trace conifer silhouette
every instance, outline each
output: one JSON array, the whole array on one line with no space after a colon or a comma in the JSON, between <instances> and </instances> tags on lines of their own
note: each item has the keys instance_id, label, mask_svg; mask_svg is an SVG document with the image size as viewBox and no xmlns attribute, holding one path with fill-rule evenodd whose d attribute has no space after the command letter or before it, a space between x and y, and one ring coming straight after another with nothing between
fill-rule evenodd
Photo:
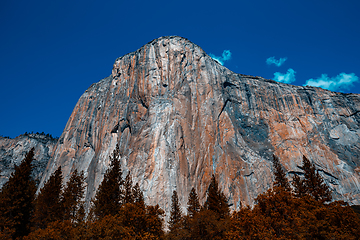
<instances>
[{"instance_id":1,"label":"conifer silhouette","mask_svg":"<svg viewBox=\"0 0 360 240\"><path fill-rule=\"evenodd\" d=\"M79 173L76 169L71 175L70 179L69 180L66 184L63 192L61 202L63 214L63 219L66 220L70 220L72 221L79 220L79 216L76 215L83 215L81 212L82 203L81 201L83 197L85 188L84 184L85 180L83 171Z\"/></svg>"},{"instance_id":2,"label":"conifer silhouette","mask_svg":"<svg viewBox=\"0 0 360 240\"><path fill-rule=\"evenodd\" d=\"M209 210L216 214L217 214L218 218L224 219L225 218L229 216L230 212L226 196L223 193L219 188L218 183L215 177L215 175L212 175L211 181L207 191L207 198L204 207L207 210Z\"/></svg>"},{"instance_id":3,"label":"conifer silhouette","mask_svg":"<svg viewBox=\"0 0 360 240\"><path fill-rule=\"evenodd\" d=\"M13 239L22 237L28 234L30 230L30 220L33 209L33 203L35 196L36 189L35 182L31 177L32 166L32 162L34 158L34 148L32 148L26 155L24 159L19 166L15 166L15 170L10 177L1 190L0 195L0 232L7 232Z\"/></svg>"},{"instance_id":4,"label":"conifer silhouette","mask_svg":"<svg viewBox=\"0 0 360 240\"><path fill-rule=\"evenodd\" d=\"M274 170L274 175L275 179L274 186L277 187L282 187L284 190L289 191L291 190L290 185L287 178L286 179L286 174L278 158L274 155L273 154L273 159L272 161Z\"/></svg>"},{"instance_id":5,"label":"conifer silhouette","mask_svg":"<svg viewBox=\"0 0 360 240\"><path fill-rule=\"evenodd\" d=\"M122 195L121 188L123 184L122 176L122 172L120 164L120 154L119 145L117 144L115 149L110 157L110 168L106 172L103 180L100 185L93 201L93 208L92 212L93 212L96 218L101 218L107 215L112 215L117 214L120 209L121 205L120 204L122 199Z\"/></svg>"},{"instance_id":6,"label":"conifer silhouette","mask_svg":"<svg viewBox=\"0 0 360 240\"><path fill-rule=\"evenodd\" d=\"M133 188L133 184L131 175L130 171L129 171L125 179L123 187L123 204L129 203L133 203L134 201Z\"/></svg>"},{"instance_id":7,"label":"conifer silhouette","mask_svg":"<svg viewBox=\"0 0 360 240\"><path fill-rule=\"evenodd\" d=\"M302 179L296 174L293 176L292 183L294 194L295 196L299 198L304 197L306 194L306 187L305 187L303 179Z\"/></svg>"},{"instance_id":8,"label":"conifer silhouette","mask_svg":"<svg viewBox=\"0 0 360 240\"><path fill-rule=\"evenodd\" d=\"M324 182L322 177L316 169L314 164L309 161L304 155L303 157L303 164L301 168L304 172L304 178L300 180L300 177L295 177L293 183L294 181L295 194L298 196L302 196L305 194L309 195L317 201L326 202L331 201L332 197L331 198L331 193L328 187Z\"/></svg>"},{"instance_id":9,"label":"conifer silhouette","mask_svg":"<svg viewBox=\"0 0 360 240\"><path fill-rule=\"evenodd\" d=\"M35 203L35 207L34 216L32 220L35 227L45 229L49 223L54 221L61 220L62 218L61 196L62 192L62 175L61 166L59 166L55 172L51 175L49 179L44 185L40 192L36 198Z\"/></svg>"},{"instance_id":10,"label":"conifer silhouette","mask_svg":"<svg viewBox=\"0 0 360 240\"><path fill-rule=\"evenodd\" d=\"M135 203L139 203L141 205L145 205L144 200L143 193L140 188L138 183L136 183L135 186L134 186L132 191L134 200Z\"/></svg>"},{"instance_id":11,"label":"conifer silhouette","mask_svg":"<svg viewBox=\"0 0 360 240\"><path fill-rule=\"evenodd\" d=\"M198 196L194 187L193 187L190 192L189 194L187 206L187 215L191 218L192 218L200 211L201 207Z\"/></svg>"},{"instance_id":12,"label":"conifer silhouette","mask_svg":"<svg viewBox=\"0 0 360 240\"><path fill-rule=\"evenodd\" d=\"M169 229L171 234L176 235L177 235L176 232L180 227L180 226L182 219L182 213L181 208L178 197L177 193L174 189L171 200L171 207L169 223Z\"/></svg>"}]
</instances>

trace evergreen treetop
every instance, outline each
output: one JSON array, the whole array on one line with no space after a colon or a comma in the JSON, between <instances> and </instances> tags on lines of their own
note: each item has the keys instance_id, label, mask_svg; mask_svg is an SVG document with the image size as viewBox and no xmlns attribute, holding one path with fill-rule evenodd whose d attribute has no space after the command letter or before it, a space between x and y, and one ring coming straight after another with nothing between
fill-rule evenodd
<instances>
[{"instance_id":1,"label":"evergreen treetop","mask_svg":"<svg viewBox=\"0 0 360 240\"><path fill-rule=\"evenodd\" d=\"M132 190L133 194L134 202L139 204L141 205L145 205L143 193L140 188L138 183L136 183Z\"/></svg>"},{"instance_id":2,"label":"evergreen treetop","mask_svg":"<svg viewBox=\"0 0 360 240\"><path fill-rule=\"evenodd\" d=\"M170 232L174 232L176 229L180 227L180 225L183 215L182 217L182 212L178 197L177 193L174 189L171 200L171 208L170 215L169 226Z\"/></svg>"},{"instance_id":3,"label":"evergreen treetop","mask_svg":"<svg viewBox=\"0 0 360 240\"><path fill-rule=\"evenodd\" d=\"M200 211L201 207L198 196L194 187L190 191L187 204L187 215L191 218L192 218Z\"/></svg>"},{"instance_id":4,"label":"evergreen treetop","mask_svg":"<svg viewBox=\"0 0 360 240\"><path fill-rule=\"evenodd\" d=\"M46 228L49 223L59 220L62 220L61 193L62 195L62 175L61 166L59 166L56 171L52 173L52 174L48 180L44 185L40 192L36 198L35 203L35 208L33 220L32 220L36 228Z\"/></svg>"},{"instance_id":5,"label":"evergreen treetop","mask_svg":"<svg viewBox=\"0 0 360 240\"><path fill-rule=\"evenodd\" d=\"M300 179L299 177L295 177L293 185L295 189L295 193L299 196L303 196L305 194L309 195L315 199L316 201L327 202L331 201L332 197L331 198L331 193L328 187L324 182L322 177L316 169L315 165L308 160L304 155L303 158L303 164L301 168L304 172L304 178Z\"/></svg>"},{"instance_id":6,"label":"evergreen treetop","mask_svg":"<svg viewBox=\"0 0 360 240\"><path fill-rule=\"evenodd\" d=\"M120 154L119 145L117 144L115 149L110 157L110 167L106 172L93 201L93 207L92 212L94 213L95 217L99 218L103 217L107 215L112 215L117 214L120 209L121 205L122 197L122 193L121 189L123 184L122 176L122 172L120 164Z\"/></svg>"},{"instance_id":7,"label":"evergreen treetop","mask_svg":"<svg viewBox=\"0 0 360 240\"><path fill-rule=\"evenodd\" d=\"M286 176L286 174L278 158L274 155L273 156L273 161L272 159L274 175L275 179L274 186L277 187L281 187L285 189L283 190L289 191L291 190L290 185Z\"/></svg>"},{"instance_id":8,"label":"evergreen treetop","mask_svg":"<svg viewBox=\"0 0 360 240\"><path fill-rule=\"evenodd\" d=\"M230 212L227 199L223 192L219 189L218 183L215 177L215 175L212 175L211 181L207 191L207 198L204 207L207 210L209 210L215 213L218 217L223 219L229 216Z\"/></svg>"},{"instance_id":9,"label":"evergreen treetop","mask_svg":"<svg viewBox=\"0 0 360 240\"><path fill-rule=\"evenodd\" d=\"M32 164L34 157L34 148L32 148L26 155L24 159L19 166L15 166L15 169L8 180L0 191L0 232L6 231L11 235L13 239L27 235L30 230L30 220L33 208L33 203L35 196L36 188L35 181L31 178Z\"/></svg>"},{"instance_id":10,"label":"evergreen treetop","mask_svg":"<svg viewBox=\"0 0 360 240\"><path fill-rule=\"evenodd\" d=\"M79 209L83 207L81 200L82 199L84 194L85 188L84 184L85 182L84 172L82 170L80 173L75 169L66 185L65 185L61 200L61 203L63 211L63 219L66 220L73 220L71 221L77 220L79 211L84 211Z\"/></svg>"},{"instance_id":11,"label":"evergreen treetop","mask_svg":"<svg viewBox=\"0 0 360 240\"><path fill-rule=\"evenodd\" d=\"M133 185L132 179L130 171L129 171L125 179L123 186L123 204L129 203L133 203L134 202Z\"/></svg>"}]
</instances>

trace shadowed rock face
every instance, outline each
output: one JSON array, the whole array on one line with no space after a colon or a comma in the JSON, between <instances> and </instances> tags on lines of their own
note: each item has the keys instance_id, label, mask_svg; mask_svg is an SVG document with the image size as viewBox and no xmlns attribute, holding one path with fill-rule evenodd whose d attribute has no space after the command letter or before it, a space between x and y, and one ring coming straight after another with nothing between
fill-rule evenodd
<instances>
[{"instance_id":1,"label":"shadowed rock face","mask_svg":"<svg viewBox=\"0 0 360 240\"><path fill-rule=\"evenodd\" d=\"M335 199L342 199L354 204L360 204L360 142L360 96L356 94L344 94L332 92L318 88L293 86L257 77L236 74L214 61L198 46L183 38L177 37L162 37L151 42L134 52L117 59L114 64L112 75L91 86L80 98L58 142L53 156L48 165L43 181L61 164L66 181L73 169L84 170L87 177L87 201L93 196L109 164L109 157L118 142L120 144L122 165L125 173L130 170L135 182L139 182L148 203L157 203L165 210L169 211L172 191L177 190L181 204L185 209L188 195L193 185L197 190L203 202L211 175L215 173L223 190L236 208L241 203L252 204L256 196L270 187L273 181L271 162L272 154L277 155L290 176L296 172L301 173L302 154L314 162L333 191Z\"/></svg>"},{"instance_id":2,"label":"shadowed rock face","mask_svg":"<svg viewBox=\"0 0 360 240\"><path fill-rule=\"evenodd\" d=\"M49 136L42 134L25 134L17 137L13 139L9 138L0 137L0 189L8 180L15 167L19 165L29 151L34 147L35 150L34 153L33 169L32 174L34 178L39 183L51 156L54 150L57 140Z\"/></svg>"}]
</instances>

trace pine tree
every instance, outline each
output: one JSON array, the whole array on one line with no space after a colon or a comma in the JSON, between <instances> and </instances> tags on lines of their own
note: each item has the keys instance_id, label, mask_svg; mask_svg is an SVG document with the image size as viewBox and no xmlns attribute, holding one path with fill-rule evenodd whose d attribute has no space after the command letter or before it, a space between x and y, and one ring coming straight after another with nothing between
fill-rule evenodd
<instances>
[{"instance_id":1,"label":"pine tree","mask_svg":"<svg viewBox=\"0 0 360 240\"><path fill-rule=\"evenodd\" d=\"M202 229L201 225L202 221L202 216L203 210L201 213L201 205L200 205L198 196L194 187L193 187L190 192L188 197L187 208L187 215L183 217L182 231L179 235L179 239L202 239L200 238L200 234L198 233L202 231L198 229Z\"/></svg>"},{"instance_id":2,"label":"pine tree","mask_svg":"<svg viewBox=\"0 0 360 240\"><path fill-rule=\"evenodd\" d=\"M176 236L177 234L176 235L177 230L179 230L182 219L182 213L181 208L178 197L177 193L174 189L173 194L171 200L171 209L170 213L169 226L170 234Z\"/></svg>"},{"instance_id":3,"label":"pine tree","mask_svg":"<svg viewBox=\"0 0 360 240\"><path fill-rule=\"evenodd\" d=\"M96 218L101 218L107 215L112 215L117 214L120 209L121 205L120 205L122 198L121 188L123 184L122 176L122 172L120 164L120 154L119 145L117 144L115 149L110 157L110 168L106 172L103 180L99 187L97 192L93 201L93 208L92 212L93 212Z\"/></svg>"},{"instance_id":4,"label":"pine tree","mask_svg":"<svg viewBox=\"0 0 360 240\"><path fill-rule=\"evenodd\" d=\"M299 179L295 178L293 186L294 186L296 195L300 195L307 194L311 196L317 201L325 202L330 201L332 199L330 190L324 182L318 171L316 171L315 165L308 160L304 155L303 158L303 163L302 167L301 167L304 172L304 179ZM301 192L302 190L303 194Z\"/></svg>"},{"instance_id":5,"label":"pine tree","mask_svg":"<svg viewBox=\"0 0 360 240\"><path fill-rule=\"evenodd\" d=\"M138 183L136 183L132 190L133 194L134 202L137 203L142 204L140 205L145 205L143 194L143 193L140 188Z\"/></svg>"},{"instance_id":6,"label":"pine tree","mask_svg":"<svg viewBox=\"0 0 360 240\"><path fill-rule=\"evenodd\" d=\"M329 201L331 201L331 193L329 189L325 183L324 182L318 171L316 171L315 165L312 163L304 156L303 159L303 169L305 172L304 181L305 179L305 185L308 190L308 193L312 196L313 196L315 200L319 200L324 202Z\"/></svg>"},{"instance_id":7,"label":"pine tree","mask_svg":"<svg viewBox=\"0 0 360 240\"><path fill-rule=\"evenodd\" d=\"M119 212L119 214L121 221L122 226L128 228L138 236L142 236L147 230L146 223L147 225L147 219L146 210L147 206L145 204L143 194L139 187L138 183L136 183L132 190L133 196L133 202L127 203L124 204L121 208Z\"/></svg>"},{"instance_id":8,"label":"pine tree","mask_svg":"<svg viewBox=\"0 0 360 240\"><path fill-rule=\"evenodd\" d=\"M274 155L273 156L273 160L272 160L274 171L275 180L274 185L276 187L280 187L284 189L285 191L289 191L291 190L290 185L287 178L284 170L280 163L278 158Z\"/></svg>"},{"instance_id":9,"label":"pine tree","mask_svg":"<svg viewBox=\"0 0 360 240\"><path fill-rule=\"evenodd\" d=\"M135 231L141 231L141 230L146 228L146 210L147 206L146 206L144 198L143 193L140 188L138 183L136 183L132 191L133 191L134 203L135 212L137 213L133 219L135 220L133 223Z\"/></svg>"},{"instance_id":10,"label":"pine tree","mask_svg":"<svg viewBox=\"0 0 360 240\"><path fill-rule=\"evenodd\" d=\"M294 189L294 195L299 198L304 197L306 194L306 187L305 187L303 179L302 179L297 175L295 174L293 177L292 185Z\"/></svg>"},{"instance_id":11,"label":"pine tree","mask_svg":"<svg viewBox=\"0 0 360 240\"><path fill-rule=\"evenodd\" d=\"M212 175L212 178L209 186L207 192L207 198L204 206L206 210L210 210L218 216L218 218L223 219L229 216L230 212L226 196L223 193L218 187L218 183L214 175Z\"/></svg>"},{"instance_id":12,"label":"pine tree","mask_svg":"<svg viewBox=\"0 0 360 240\"><path fill-rule=\"evenodd\" d=\"M200 205L198 196L194 187L193 187L190 192L189 194L187 206L187 215L191 218L192 218L199 212L201 207Z\"/></svg>"},{"instance_id":13,"label":"pine tree","mask_svg":"<svg viewBox=\"0 0 360 240\"><path fill-rule=\"evenodd\" d=\"M34 158L34 148L32 148L26 155L24 159L19 166L15 166L15 171L11 175L7 183L3 187L0 193L0 232L8 232L14 239L18 237L20 238L28 234L30 229L30 220L33 209L33 203L35 196L36 189L35 182L31 177L32 166L32 162Z\"/></svg>"},{"instance_id":14,"label":"pine tree","mask_svg":"<svg viewBox=\"0 0 360 240\"><path fill-rule=\"evenodd\" d=\"M123 204L129 203L133 203L134 202L133 189L133 184L130 171L129 171L125 179L123 187Z\"/></svg>"},{"instance_id":15,"label":"pine tree","mask_svg":"<svg viewBox=\"0 0 360 240\"><path fill-rule=\"evenodd\" d=\"M40 192L35 201L35 208L33 220L33 223L36 228L42 228L42 229L46 228L49 223L62 219L61 195L62 193L62 175L61 166L59 166L57 170L51 175L49 179L44 185Z\"/></svg>"},{"instance_id":16,"label":"pine tree","mask_svg":"<svg viewBox=\"0 0 360 240\"><path fill-rule=\"evenodd\" d=\"M81 201L83 197L85 188L84 183L85 183L85 179L83 171L79 173L76 169L72 174L68 182L67 182L62 195L61 202L63 214L63 219L66 220L76 221L78 217L77 215L79 210L80 210L82 203Z\"/></svg>"}]
</instances>

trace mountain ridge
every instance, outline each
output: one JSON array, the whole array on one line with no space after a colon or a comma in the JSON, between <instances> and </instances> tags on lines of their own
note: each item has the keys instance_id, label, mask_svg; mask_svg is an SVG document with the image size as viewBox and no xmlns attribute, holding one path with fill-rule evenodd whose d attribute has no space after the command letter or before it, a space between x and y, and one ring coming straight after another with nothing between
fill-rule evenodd
<instances>
[{"instance_id":1,"label":"mountain ridge","mask_svg":"<svg viewBox=\"0 0 360 240\"><path fill-rule=\"evenodd\" d=\"M253 204L255 197L270 187L273 180L271 162L272 154L278 156L288 175L302 174L300 167L303 154L315 163L326 182L334 192L334 199L341 199L353 204L359 204L360 188L359 180L360 132L360 95L338 93L313 87L290 85L258 77L234 73L211 58L197 45L182 37L170 36L152 40L137 50L116 59L110 76L91 85L83 94L76 105L56 146L40 185L61 165L65 182L75 169L84 170L87 180L86 200L90 202L109 164L108 158L116 144L120 144L121 160L125 175L130 170L135 181L139 182L147 201L158 204L168 212L172 191L177 189L182 207L186 206L187 196L192 186L196 188L202 202L205 198L207 186L214 172L231 204L236 208L243 204Z\"/></svg>"},{"instance_id":2,"label":"mountain ridge","mask_svg":"<svg viewBox=\"0 0 360 240\"><path fill-rule=\"evenodd\" d=\"M45 170L47 164L53 152L55 146L57 142L57 139L48 134L38 133L27 133L19 135L15 138L0 137L0 171L1 175L0 180L0 190L7 181L14 170L14 165L18 166L28 152L33 148L35 149L35 156L34 167L32 175L37 182L41 182L40 181Z\"/></svg>"}]
</instances>

